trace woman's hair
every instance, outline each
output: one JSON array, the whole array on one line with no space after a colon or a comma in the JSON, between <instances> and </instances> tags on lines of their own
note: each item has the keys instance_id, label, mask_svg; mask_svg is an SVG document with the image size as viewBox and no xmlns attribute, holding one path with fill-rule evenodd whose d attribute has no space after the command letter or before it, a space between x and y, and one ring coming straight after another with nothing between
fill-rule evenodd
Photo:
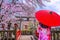
<instances>
[{"instance_id":1,"label":"woman's hair","mask_svg":"<svg viewBox=\"0 0 60 40\"><path fill-rule=\"evenodd\" d=\"M38 24L43 28L48 28L48 26L41 23Z\"/></svg>"}]
</instances>

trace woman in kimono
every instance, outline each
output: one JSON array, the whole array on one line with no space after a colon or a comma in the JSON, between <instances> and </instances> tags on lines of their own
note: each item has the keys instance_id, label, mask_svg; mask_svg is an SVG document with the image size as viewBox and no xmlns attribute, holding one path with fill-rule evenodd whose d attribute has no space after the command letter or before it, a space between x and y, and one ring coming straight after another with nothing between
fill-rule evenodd
<instances>
[{"instance_id":1,"label":"woman in kimono","mask_svg":"<svg viewBox=\"0 0 60 40\"><path fill-rule=\"evenodd\" d=\"M37 30L38 34L39 32L39 36L38 40L51 40L50 35L50 28L47 27L49 26L44 25L41 23L40 22Z\"/></svg>"},{"instance_id":2,"label":"woman in kimono","mask_svg":"<svg viewBox=\"0 0 60 40\"><path fill-rule=\"evenodd\" d=\"M20 28L19 28L17 23L14 24L16 31L15 29L16 33L16 40L20 40L21 35L21 31Z\"/></svg>"}]
</instances>

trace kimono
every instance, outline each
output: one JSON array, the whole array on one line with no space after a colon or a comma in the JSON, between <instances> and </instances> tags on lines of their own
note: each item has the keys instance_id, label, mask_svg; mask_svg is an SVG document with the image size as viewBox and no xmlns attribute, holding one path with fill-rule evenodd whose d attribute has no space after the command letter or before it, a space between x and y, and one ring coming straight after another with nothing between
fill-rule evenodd
<instances>
[{"instance_id":1,"label":"kimono","mask_svg":"<svg viewBox=\"0 0 60 40\"><path fill-rule=\"evenodd\" d=\"M39 34L39 36L38 40L51 40L50 35L50 28L42 28L39 24L37 31Z\"/></svg>"},{"instance_id":2,"label":"kimono","mask_svg":"<svg viewBox=\"0 0 60 40\"><path fill-rule=\"evenodd\" d=\"M21 30L19 29L17 29L16 34L16 40L20 40L21 34Z\"/></svg>"}]
</instances>

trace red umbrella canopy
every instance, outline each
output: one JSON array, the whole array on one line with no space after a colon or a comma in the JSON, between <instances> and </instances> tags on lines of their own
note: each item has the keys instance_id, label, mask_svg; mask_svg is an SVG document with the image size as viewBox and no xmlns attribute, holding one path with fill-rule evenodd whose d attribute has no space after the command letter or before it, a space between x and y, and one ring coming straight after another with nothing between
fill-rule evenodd
<instances>
[{"instance_id":1,"label":"red umbrella canopy","mask_svg":"<svg viewBox=\"0 0 60 40\"><path fill-rule=\"evenodd\" d=\"M53 26L60 26L60 17L56 12L49 10L41 10L37 12L36 12L35 16L37 20L41 23L50 27Z\"/></svg>"}]
</instances>

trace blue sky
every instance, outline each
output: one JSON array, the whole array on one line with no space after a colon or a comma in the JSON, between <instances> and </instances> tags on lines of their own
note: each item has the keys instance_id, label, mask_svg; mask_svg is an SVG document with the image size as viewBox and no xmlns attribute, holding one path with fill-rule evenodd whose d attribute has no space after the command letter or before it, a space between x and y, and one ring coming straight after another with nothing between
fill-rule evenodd
<instances>
[{"instance_id":1,"label":"blue sky","mask_svg":"<svg viewBox=\"0 0 60 40\"><path fill-rule=\"evenodd\" d=\"M42 8L41 9L38 5L36 9L36 10L47 9L48 10L52 10L56 12L60 15L60 0L51 0L51 2L49 2L43 1L43 3L47 6Z\"/></svg>"}]
</instances>

